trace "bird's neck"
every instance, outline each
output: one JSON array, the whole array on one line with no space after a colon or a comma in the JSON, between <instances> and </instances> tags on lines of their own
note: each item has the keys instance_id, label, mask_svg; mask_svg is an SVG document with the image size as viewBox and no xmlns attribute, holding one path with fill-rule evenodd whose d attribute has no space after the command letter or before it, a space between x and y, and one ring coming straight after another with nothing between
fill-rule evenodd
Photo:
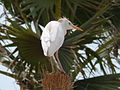
<instances>
[{"instance_id":1,"label":"bird's neck","mask_svg":"<svg viewBox=\"0 0 120 90\"><path fill-rule=\"evenodd\" d=\"M67 30L66 26L62 23L61 22L62 29L64 33L65 36L67 32Z\"/></svg>"},{"instance_id":2,"label":"bird's neck","mask_svg":"<svg viewBox=\"0 0 120 90\"><path fill-rule=\"evenodd\" d=\"M61 23L63 29L66 30L67 30L67 28L65 24L63 23Z\"/></svg>"}]
</instances>

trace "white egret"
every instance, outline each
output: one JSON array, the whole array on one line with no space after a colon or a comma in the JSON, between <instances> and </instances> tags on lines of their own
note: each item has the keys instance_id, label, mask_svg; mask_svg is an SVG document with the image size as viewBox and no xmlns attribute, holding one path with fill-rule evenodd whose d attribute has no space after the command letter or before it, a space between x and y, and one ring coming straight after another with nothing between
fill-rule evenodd
<instances>
[{"instance_id":1,"label":"white egret","mask_svg":"<svg viewBox=\"0 0 120 90\"><path fill-rule=\"evenodd\" d=\"M50 59L50 60L52 67L52 71L55 71L52 61L54 55L55 53L56 60L60 68L60 71L63 72L64 72L64 70L59 60L58 55L58 51L59 49L62 45L64 41L65 36L67 32L67 30L75 29L80 31L84 31L82 29L72 24L68 19L64 18L61 18L57 21L50 21L45 27L42 33L41 38L41 42L44 54L44 55L49 57Z\"/></svg>"}]
</instances>

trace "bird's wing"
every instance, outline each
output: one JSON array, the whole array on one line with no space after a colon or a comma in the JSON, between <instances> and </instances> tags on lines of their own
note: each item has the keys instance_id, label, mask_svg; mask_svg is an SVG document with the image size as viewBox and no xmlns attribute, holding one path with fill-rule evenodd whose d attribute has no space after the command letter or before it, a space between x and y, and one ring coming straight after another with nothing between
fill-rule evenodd
<instances>
[{"instance_id":1,"label":"bird's wing","mask_svg":"<svg viewBox=\"0 0 120 90\"><path fill-rule=\"evenodd\" d=\"M50 36L48 28L49 30L49 24L50 26L49 22L45 27L43 31L40 39L41 39L41 42L44 53L45 56L47 56L47 52L49 47L50 47Z\"/></svg>"},{"instance_id":2,"label":"bird's wing","mask_svg":"<svg viewBox=\"0 0 120 90\"><path fill-rule=\"evenodd\" d=\"M49 33L50 35L50 41L52 42L56 40L58 32L59 32L59 27L62 25L58 22L54 21L55 22L51 22Z\"/></svg>"}]
</instances>

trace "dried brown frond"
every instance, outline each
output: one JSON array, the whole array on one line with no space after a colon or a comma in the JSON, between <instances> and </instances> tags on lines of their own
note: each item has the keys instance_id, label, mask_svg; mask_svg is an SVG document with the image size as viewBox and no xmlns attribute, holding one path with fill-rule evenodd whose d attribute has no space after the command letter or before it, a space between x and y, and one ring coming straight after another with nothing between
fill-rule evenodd
<instances>
[{"instance_id":1,"label":"dried brown frond","mask_svg":"<svg viewBox=\"0 0 120 90\"><path fill-rule=\"evenodd\" d=\"M44 74L44 78L42 84L43 82L43 90L72 90L72 80L70 76L64 73L58 72L54 72L56 73L46 73Z\"/></svg>"}]
</instances>

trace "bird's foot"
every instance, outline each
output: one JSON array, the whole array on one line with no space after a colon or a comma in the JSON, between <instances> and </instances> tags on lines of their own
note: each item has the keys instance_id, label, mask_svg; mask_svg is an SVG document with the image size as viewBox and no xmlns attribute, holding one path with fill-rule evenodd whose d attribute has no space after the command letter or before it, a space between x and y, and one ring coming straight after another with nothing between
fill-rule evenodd
<instances>
[{"instance_id":1,"label":"bird's foot","mask_svg":"<svg viewBox=\"0 0 120 90\"><path fill-rule=\"evenodd\" d=\"M66 72L64 70L60 70L60 72L65 74Z\"/></svg>"},{"instance_id":2,"label":"bird's foot","mask_svg":"<svg viewBox=\"0 0 120 90\"><path fill-rule=\"evenodd\" d=\"M52 73L55 73L56 72L54 67L52 67Z\"/></svg>"},{"instance_id":3,"label":"bird's foot","mask_svg":"<svg viewBox=\"0 0 120 90\"><path fill-rule=\"evenodd\" d=\"M57 72L55 70L53 71L52 69L52 73L53 73Z\"/></svg>"}]
</instances>

